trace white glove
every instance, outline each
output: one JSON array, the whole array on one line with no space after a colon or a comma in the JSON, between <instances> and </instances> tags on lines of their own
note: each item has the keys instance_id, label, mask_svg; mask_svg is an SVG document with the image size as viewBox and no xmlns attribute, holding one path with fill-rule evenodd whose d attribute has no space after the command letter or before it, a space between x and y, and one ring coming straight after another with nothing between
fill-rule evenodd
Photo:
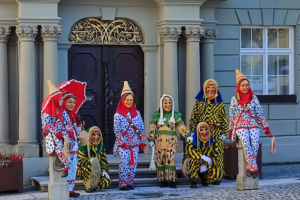
<instances>
[{"instance_id":1,"label":"white glove","mask_svg":"<svg viewBox=\"0 0 300 200\"><path fill-rule=\"evenodd\" d=\"M194 135L194 131L192 134L191 132L191 137L195 136Z\"/></svg>"},{"instance_id":2,"label":"white glove","mask_svg":"<svg viewBox=\"0 0 300 200\"><path fill-rule=\"evenodd\" d=\"M188 136L190 137L187 137L186 141L187 139L187 142L189 142L193 141L193 137L192 136Z\"/></svg>"},{"instance_id":3,"label":"white glove","mask_svg":"<svg viewBox=\"0 0 300 200\"><path fill-rule=\"evenodd\" d=\"M208 170L206 166L202 165L204 166L200 166L200 173L204 172Z\"/></svg>"},{"instance_id":4,"label":"white glove","mask_svg":"<svg viewBox=\"0 0 300 200\"><path fill-rule=\"evenodd\" d=\"M155 146L154 142L150 141L152 142L149 142L150 147L154 147Z\"/></svg>"},{"instance_id":5,"label":"white glove","mask_svg":"<svg viewBox=\"0 0 300 200\"><path fill-rule=\"evenodd\" d=\"M102 171L102 176L104 176L108 179L111 177L107 174L108 173L104 171L103 173Z\"/></svg>"},{"instance_id":6,"label":"white glove","mask_svg":"<svg viewBox=\"0 0 300 200\"><path fill-rule=\"evenodd\" d=\"M221 140L223 140L223 142L226 138L226 136L222 135L221 136Z\"/></svg>"},{"instance_id":7,"label":"white glove","mask_svg":"<svg viewBox=\"0 0 300 200\"><path fill-rule=\"evenodd\" d=\"M210 165L212 161L210 157L203 155L202 154L201 159L203 159L205 161Z\"/></svg>"}]
</instances>

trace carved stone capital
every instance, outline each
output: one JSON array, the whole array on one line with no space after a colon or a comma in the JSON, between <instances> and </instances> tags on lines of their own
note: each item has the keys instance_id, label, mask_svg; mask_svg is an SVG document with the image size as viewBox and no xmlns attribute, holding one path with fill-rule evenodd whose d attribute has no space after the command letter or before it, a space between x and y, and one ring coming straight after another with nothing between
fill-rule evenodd
<instances>
[{"instance_id":1,"label":"carved stone capital","mask_svg":"<svg viewBox=\"0 0 300 200\"><path fill-rule=\"evenodd\" d=\"M59 38L62 32L62 26L60 25L42 25L41 34L41 35L43 39L43 41L57 41Z\"/></svg>"},{"instance_id":2,"label":"carved stone capital","mask_svg":"<svg viewBox=\"0 0 300 200\"><path fill-rule=\"evenodd\" d=\"M185 34L186 39L187 37L187 41L192 41L199 42L201 37L202 37L204 33L204 29L201 27L186 27Z\"/></svg>"},{"instance_id":3,"label":"carved stone capital","mask_svg":"<svg viewBox=\"0 0 300 200\"><path fill-rule=\"evenodd\" d=\"M218 33L218 29L216 28L204 28L204 32L203 39L214 39L216 38Z\"/></svg>"},{"instance_id":4,"label":"carved stone capital","mask_svg":"<svg viewBox=\"0 0 300 200\"><path fill-rule=\"evenodd\" d=\"M0 26L0 42L7 42L11 32L11 28L8 26Z\"/></svg>"},{"instance_id":5,"label":"carved stone capital","mask_svg":"<svg viewBox=\"0 0 300 200\"><path fill-rule=\"evenodd\" d=\"M22 25L18 25L16 28L16 33L19 39L19 41L34 41L35 38L38 33L38 31L37 26L33 25L28 25L26 26Z\"/></svg>"},{"instance_id":6,"label":"carved stone capital","mask_svg":"<svg viewBox=\"0 0 300 200\"><path fill-rule=\"evenodd\" d=\"M162 37L164 42L169 41L177 42L179 37L182 32L181 27L172 27L164 26L159 28L159 33L161 37Z\"/></svg>"}]
</instances>

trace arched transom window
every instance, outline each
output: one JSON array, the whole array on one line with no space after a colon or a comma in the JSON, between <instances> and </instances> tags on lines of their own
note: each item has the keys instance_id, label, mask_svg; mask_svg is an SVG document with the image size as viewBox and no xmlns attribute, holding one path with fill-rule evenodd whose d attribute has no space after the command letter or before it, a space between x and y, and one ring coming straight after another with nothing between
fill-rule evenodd
<instances>
[{"instance_id":1,"label":"arched transom window","mask_svg":"<svg viewBox=\"0 0 300 200\"><path fill-rule=\"evenodd\" d=\"M129 20L124 19L120 19L112 21L102 21L98 19L94 18L86 18L79 21L72 26L69 36L69 41L74 43L91 44L144 44L144 37L142 33L141 28L133 22Z\"/></svg>"}]
</instances>

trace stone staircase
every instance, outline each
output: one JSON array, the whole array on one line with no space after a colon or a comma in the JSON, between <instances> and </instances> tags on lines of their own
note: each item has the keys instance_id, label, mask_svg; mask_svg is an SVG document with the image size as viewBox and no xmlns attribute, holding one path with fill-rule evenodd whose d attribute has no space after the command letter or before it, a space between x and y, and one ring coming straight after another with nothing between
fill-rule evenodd
<instances>
[{"instance_id":1,"label":"stone staircase","mask_svg":"<svg viewBox=\"0 0 300 200\"><path fill-rule=\"evenodd\" d=\"M139 187L159 186L157 179L156 171L150 170L149 171L149 167L151 155L144 154L140 154L136 173L134 182L134 186ZM112 180L112 185L108 188L118 188L119 166L119 158L112 155L108 155L107 157L109 164L109 175ZM32 185L38 188L42 191L48 191L49 176L41 176L39 177L31 177ZM176 167L178 179L177 185L186 185L190 184L189 180L187 178L183 178L183 176L181 170L181 163L176 163ZM85 189L84 185L82 180L76 180L75 186L74 190L81 190Z\"/></svg>"}]
</instances>

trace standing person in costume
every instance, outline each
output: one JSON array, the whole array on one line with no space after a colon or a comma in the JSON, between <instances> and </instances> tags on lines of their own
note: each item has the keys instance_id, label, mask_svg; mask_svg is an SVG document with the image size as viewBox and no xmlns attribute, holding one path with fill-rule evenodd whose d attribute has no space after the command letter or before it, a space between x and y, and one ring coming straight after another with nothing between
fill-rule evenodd
<instances>
[{"instance_id":1,"label":"standing person in costume","mask_svg":"<svg viewBox=\"0 0 300 200\"><path fill-rule=\"evenodd\" d=\"M43 132L42 133L45 138L46 144L46 151L49 156L55 151L59 159L64 166L63 171L61 177L67 177L69 168L69 138L73 133L73 132L66 130L64 124L62 104L63 104L63 95L54 85L49 79L47 82L49 87L49 95L44 101L42 105L41 115L42 125Z\"/></svg>"},{"instance_id":2,"label":"standing person in costume","mask_svg":"<svg viewBox=\"0 0 300 200\"><path fill-rule=\"evenodd\" d=\"M182 168L183 174L190 177L191 183L190 188L195 189L197 188L198 175L201 180L203 186L208 186L207 177L210 177L213 172L215 161L210 158L215 158L214 153L215 153L214 142L213 136L210 133L210 129L208 124L204 122L200 122L197 126L194 132L193 137L193 141L186 144L185 151L185 156L183 159L183 164Z\"/></svg>"},{"instance_id":3,"label":"standing person in costume","mask_svg":"<svg viewBox=\"0 0 300 200\"><path fill-rule=\"evenodd\" d=\"M115 155L119 154L121 161L119 168L119 189L127 191L134 189L133 185L136 169L138 157L139 147L143 150L145 148L146 144L143 121L139 111L137 111L134 102L134 95L126 80L121 94L121 98L114 116L114 131L116 138L114 149L114 153Z\"/></svg>"},{"instance_id":4,"label":"standing person in costume","mask_svg":"<svg viewBox=\"0 0 300 200\"><path fill-rule=\"evenodd\" d=\"M70 138L71 141L73 145L70 146L70 157L68 175L67 179L69 186L70 197L77 197L81 195L73 190L74 189L76 177L78 159L77 155L78 151L77 133L81 130L82 122L81 118L74 110L76 102L76 97L67 91L64 95L63 108L64 125L67 131L68 130L73 132L73 133Z\"/></svg>"},{"instance_id":5,"label":"standing person in costume","mask_svg":"<svg viewBox=\"0 0 300 200\"><path fill-rule=\"evenodd\" d=\"M226 138L226 135L228 131L228 123L227 118L226 109L224 104L220 93L218 90L218 85L216 81L212 79L205 80L205 82L203 87L196 97L196 102L193 109L190 120L189 125L190 130L195 131L196 125L200 122L205 122L209 125L214 141L215 155L214 153L215 158L211 158L216 161L214 171L219 173L212 173L210 178L209 176L207 182L215 185L219 185L222 180L224 173L223 152L224 154L223 146L224 146L223 142Z\"/></svg>"},{"instance_id":6,"label":"standing person in costume","mask_svg":"<svg viewBox=\"0 0 300 200\"><path fill-rule=\"evenodd\" d=\"M85 191L88 193L92 193L98 189L105 189L111 185L111 180L108 174L109 172L109 167L106 156L106 151L105 146L103 143L103 139L101 131L98 127L94 126L87 130L89 134L89 139L87 145L79 147L78 156L78 175L84 182L85 187L86 187Z\"/></svg>"},{"instance_id":7,"label":"standing person in costume","mask_svg":"<svg viewBox=\"0 0 300 200\"><path fill-rule=\"evenodd\" d=\"M233 141L235 141L237 135L242 142L246 161L247 162L246 175L255 178L258 176L258 168L256 158L259 146L259 139L260 129L258 124L261 124L266 135L272 138L271 146L269 154L275 154L275 139L271 132L266 120L261 106L257 98L254 94L249 84L249 81L237 68L236 73L236 81L237 87L236 94L232 97L230 106L229 111L230 116L229 127L229 138Z\"/></svg>"},{"instance_id":8,"label":"standing person in costume","mask_svg":"<svg viewBox=\"0 0 300 200\"><path fill-rule=\"evenodd\" d=\"M192 138L189 131L181 118L181 113L174 111L174 102L172 97L167 94L163 94L160 100L160 110L152 114L152 120L150 124L150 132L148 138L149 144L153 149L155 145L155 151L157 167L157 177L160 183L160 187L164 187L177 188L176 184L175 182L177 178L175 160L176 150L177 152L178 141L176 133L176 128L185 139L192 140Z\"/></svg>"}]
</instances>

